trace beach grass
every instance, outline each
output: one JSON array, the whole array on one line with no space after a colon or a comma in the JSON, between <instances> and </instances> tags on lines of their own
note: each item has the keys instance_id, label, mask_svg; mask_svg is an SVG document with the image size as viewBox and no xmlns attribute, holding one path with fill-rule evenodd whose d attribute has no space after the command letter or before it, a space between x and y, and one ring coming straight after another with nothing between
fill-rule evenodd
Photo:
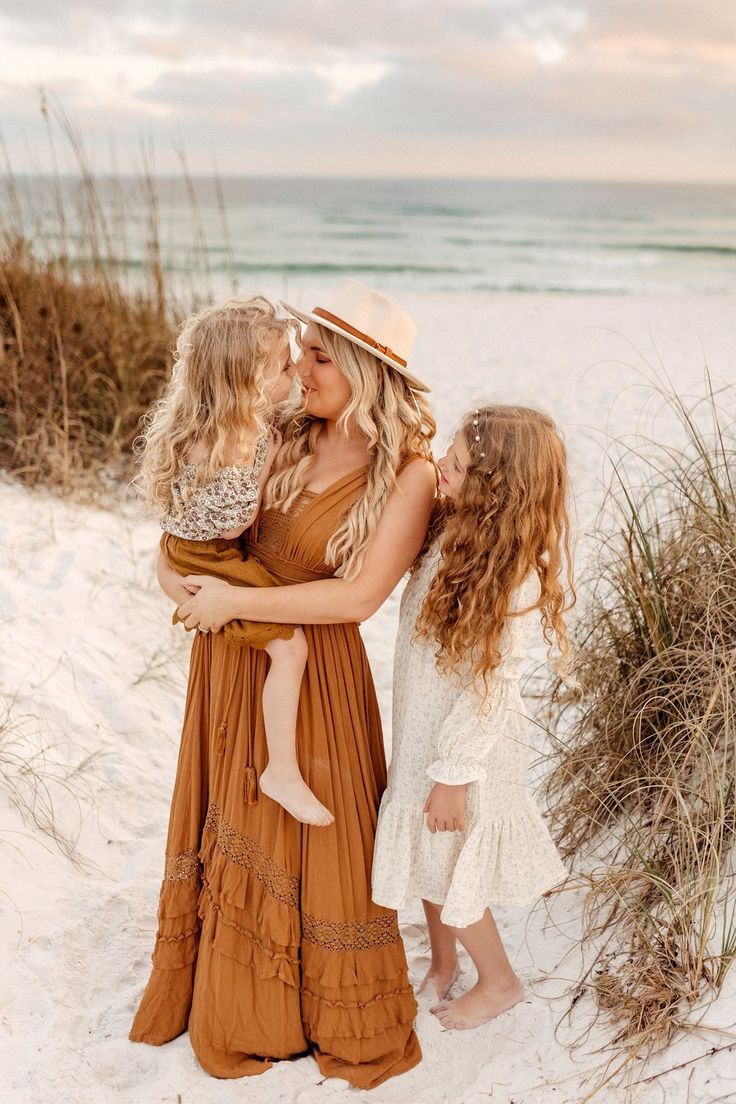
<instances>
[{"instance_id":1,"label":"beach grass","mask_svg":"<svg viewBox=\"0 0 736 1104\"><path fill-rule=\"evenodd\" d=\"M28 184L5 163L5 201L0 210L0 466L26 483L45 486L59 493L79 492L130 477L133 469L132 444L139 431L141 418L160 394L168 376L177 321L201 305L207 289L207 247L186 162L182 154L183 183L191 200L192 262L197 269L197 284L174 292L162 251L157 188L150 151L143 148L138 176L127 181L127 190L136 194L136 225L132 228L121 183L95 177L81 139L60 107L42 95L41 110L47 122L52 173ZM127 245L131 229L145 240L145 261L130 264ZM74 178L69 180L57 170L59 142L75 170Z\"/></svg>"},{"instance_id":2,"label":"beach grass","mask_svg":"<svg viewBox=\"0 0 736 1104\"><path fill-rule=\"evenodd\" d=\"M42 484L64 493L89 483L92 476L105 474L114 479L126 478L131 469L131 445L138 432L141 417L158 396L168 373L174 334L172 323L146 292L127 292L108 274L85 273L73 276L60 261L39 260L24 241L6 242L0 262L0 329L2 336L2 368L0 388L0 465L29 484Z\"/></svg>"},{"instance_id":3,"label":"beach grass","mask_svg":"<svg viewBox=\"0 0 736 1104\"><path fill-rule=\"evenodd\" d=\"M78 848L79 830L88 811L95 803L95 793L99 788L99 780L95 778L96 753L77 759L63 733L53 734L49 720L39 715L20 709L16 697L3 694L0 700L0 788L23 821L55 844L59 851L81 869L88 870L93 866ZM3 833L6 846L13 841Z\"/></svg>"},{"instance_id":4,"label":"beach grass","mask_svg":"<svg viewBox=\"0 0 736 1104\"><path fill-rule=\"evenodd\" d=\"M598 525L583 611L575 629L579 693L558 682L550 715L550 732L558 731L545 785L555 836L586 894L585 942L593 951L589 967L574 993L591 992L612 1024L618 1068L658 1052L681 1032L698 1026L704 1009L718 995L736 955L736 890L733 866L736 817L736 437L732 420L736 393L728 386L716 391L708 375L703 396L688 401L660 380L660 398L679 424L681 439L672 444L649 441L614 448L612 480Z\"/></svg>"}]
</instances>

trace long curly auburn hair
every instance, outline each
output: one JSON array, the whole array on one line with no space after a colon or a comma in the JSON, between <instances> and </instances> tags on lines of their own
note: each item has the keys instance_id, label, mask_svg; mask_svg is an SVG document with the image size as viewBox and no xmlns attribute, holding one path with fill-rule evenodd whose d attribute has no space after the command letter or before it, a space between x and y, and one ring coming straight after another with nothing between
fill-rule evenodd
<instances>
[{"instance_id":1,"label":"long curly auburn hair","mask_svg":"<svg viewBox=\"0 0 736 1104\"><path fill-rule=\"evenodd\" d=\"M560 656L555 666L560 670L569 666L570 648L564 615L575 603L567 503L568 481L566 450L552 418L538 411L521 406L487 405L464 416L459 432L471 458L457 499L440 496L433 512L425 550L437 538L441 538L441 558L438 570L425 598L416 623L415 638L435 642L438 668L445 673L468 674L487 698L493 672L501 662L500 645L505 619L539 608L545 640L550 651L556 643ZM541 587L536 602L524 609L509 609L512 592L534 571Z\"/></svg>"}]
</instances>

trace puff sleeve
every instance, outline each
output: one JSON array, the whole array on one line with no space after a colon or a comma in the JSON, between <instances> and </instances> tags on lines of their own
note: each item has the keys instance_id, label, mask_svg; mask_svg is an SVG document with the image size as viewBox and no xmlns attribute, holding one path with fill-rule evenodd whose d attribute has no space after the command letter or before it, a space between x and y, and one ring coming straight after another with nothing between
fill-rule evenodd
<instances>
[{"instance_id":1,"label":"puff sleeve","mask_svg":"<svg viewBox=\"0 0 736 1104\"><path fill-rule=\"evenodd\" d=\"M449 712L441 723L436 741L436 753L426 772L433 781L455 786L487 779L486 763L495 743L503 734L508 717L507 694L510 686L518 683L521 665L524 661L530 633L529 618L512 616L507 619L500 645L502 661L491 676L488 696L483 700L483 682L473 680L470 663L465 664L457 679L457 694ZM534 601L534 586L539 587L535 580L516 591L511 609L523 609Z\"/></svg>"},{"instance_id":2,"label":"puff sleeve","mask_svg":"<svg viewBox=\"0 0 736 1104\"><path fill-rule=\"evenodd\" d=\"M487 772L483 764L500 734L498 722L503 711L503 680L494 676L487 702L482 710L480 696L473 687L461 688L450 711L442 724L436 741L436 757L427 768L427 774L433 781L451 785L459 785L487 779Z\"/></svg>"}]
</instances>

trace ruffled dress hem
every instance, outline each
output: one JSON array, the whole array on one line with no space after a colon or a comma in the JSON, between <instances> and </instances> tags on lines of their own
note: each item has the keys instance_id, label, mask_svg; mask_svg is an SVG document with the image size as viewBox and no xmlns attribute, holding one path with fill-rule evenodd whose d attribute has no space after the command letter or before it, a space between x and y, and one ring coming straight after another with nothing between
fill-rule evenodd
<instances>
[{"instance_id":1,"label":"ruffled dress hem","mask_svg":"<svg viewBox=\"0 0 736 1104\"><path fill-rule=\"evenodd\" d=\"M385 907L399 910L418 897L443 906L440 920L449 926L465 927L481 919L486 909L492 906L527 906L566 879L568 875L537 807L531 797L526 797L509 812L472 824L466 832L428 832L424 811L419 806L391 800L382 805L376 837L376 854L391 855L391 865L375 864L373 876L373 901Z\"/></svg>"},{"instance_id":2,"label":"ruffled dress hem","mask_svg":"<svg viewBox=\"0 0 736 1104\"><path fill-rule=\"evenodd\" d=\"M299 892L295 880L254 849L253 841L233 831L216 806L211 805L196 858L196 870L186 878L165 882L159 909L159 925L153 957L154 968L129 1035L130 1041L161 1045L188 1029L194 1053L206 1072L221 1079L264 1073L274 1062L312 1052L325 1076L345 1078L358 1088L369 1089L419 1063L422 1054L411 1029L417 1010L395 917L378 917L370 921L379 933L368 947L351 933L364 926L326 922L328 933L336 929L326 946L303 939L302 922L305 918L294 904ZM226 960L234 971L244 966L255 984L281 984L280 994L273 990L270 1012L277 1016L286 1000L300 1010L293 1035L273 1039L269 1053L230 1052L213 1045L204 1026L190 1017L194 982L194 961L204 954L210 961ZM307 916L310 933L326 923Z\"/></svg>"}]
</instances>

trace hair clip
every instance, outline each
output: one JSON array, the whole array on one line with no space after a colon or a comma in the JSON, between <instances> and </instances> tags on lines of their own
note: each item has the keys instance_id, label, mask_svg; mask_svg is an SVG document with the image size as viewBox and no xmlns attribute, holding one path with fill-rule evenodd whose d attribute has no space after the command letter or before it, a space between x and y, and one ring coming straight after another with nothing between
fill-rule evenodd
<instances>
[{"instance_id":1,"label":"hair clip","mask_svg":"<svg viewBox=\"0 0 736 1104\"><path fill-rule=\"evenodd\" d=\"M474 431L474 438L476 442L480 442L481 439L478 433L479 417L480 410L476 409L474 412L474 418L472 423ZM480 459L485 459L485 452L479 452Z\"/></svg>"}]
</instances>

